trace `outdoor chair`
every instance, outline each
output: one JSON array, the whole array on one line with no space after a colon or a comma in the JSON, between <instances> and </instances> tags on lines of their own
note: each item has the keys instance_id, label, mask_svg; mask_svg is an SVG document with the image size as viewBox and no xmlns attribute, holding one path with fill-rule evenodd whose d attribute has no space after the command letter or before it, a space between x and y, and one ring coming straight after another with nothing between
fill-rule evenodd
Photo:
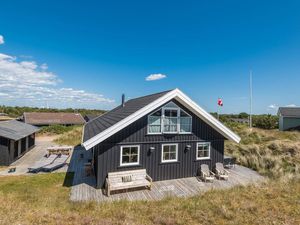
<instances>
[{"instance_id":1,"label":"outdoor chair","mask_svg":"<svg viewBox=\"0 0 300 225\"><path fill-rule=\"evenodd\" d=\"M201 167L201 177L203 181L204 179L204 182L209 181L213 182L215 174L211 171L210 172L209 168L207 164L202 164Z\"/></svg>"},{"instance_id":2,"label":"outdoor chair","mask_svg":"<svg viewBox=\"0 0 300 225\"><path fill-rule=\"evenodd\" d=\"M216 176L219 180L220 179L228 180L229 175L229 171L227 171L224 167L222 163L216 163L215 170Z\"/></svg>"}]
</instances>

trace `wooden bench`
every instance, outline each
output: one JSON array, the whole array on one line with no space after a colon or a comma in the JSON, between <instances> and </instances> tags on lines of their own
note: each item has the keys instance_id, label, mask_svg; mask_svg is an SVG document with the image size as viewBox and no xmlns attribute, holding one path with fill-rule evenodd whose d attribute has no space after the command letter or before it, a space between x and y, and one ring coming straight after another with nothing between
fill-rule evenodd
<instances>
[{"instance_id":1,"label":"wooden bench","mask_svg":"<svg viewBox=\"0 0 300 225\"><path fill-rule=\"evenodd\" d=\"M152 182L152 178L146 173L146 169L141 169L137 170L134 170L118 172L112 172L108 173L108 177L106 178L106 182L105 187L107 196L110 196L111 191L128 189L140 187L148 187L151 191Z\"/></svg>"}]
</instances>

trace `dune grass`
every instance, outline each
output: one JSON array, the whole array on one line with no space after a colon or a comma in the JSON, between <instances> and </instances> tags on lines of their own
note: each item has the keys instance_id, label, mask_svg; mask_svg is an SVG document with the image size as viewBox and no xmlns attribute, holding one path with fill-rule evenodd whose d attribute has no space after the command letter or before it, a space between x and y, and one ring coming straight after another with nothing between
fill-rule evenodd
<instances>
[{"instance_id":1,"label":"dune grass","mask_svg":"<svg viewBox=\"0 0 300 225\"><path fill-rule=\"evenodd\" d=\"M93 202L85 203L74 203L69 201L69 190L68 185L62 186L63 183L67 184L70 181L65 181L65 173L56 173L31 176L0 177L0 200L1 204L0 217L0 224L97 224L192 224L299 224L300 220L300 184L299 180L285 182L281 181L270 181L260 186L237 187L227 190L213 190L197 196L189 198L170 198L159 201L148 202L142 201L131 202L125 201L98 204Z\"/></svg>"},{"instance_id":2,"label":"dune grass","mask_svg":"<svg viewBox=\"0 0 300 225\"><path fill-rule=\"evenodd\" d=\"M237 144L228 141L225 145L225 153L233 156L237 158L238 163L253 169L257 170L260 174L265 175L271 178L276 178L284 176L290 176L300 173L300 132L295 131L293 132L273 130L266 130L254 128L250 129L243 125L239 124L230 124L231 128L237 132L241 137L241 143Z\"/></svg>"},{"instance_id":3,"label":"dune grass","mask_svg":"<svg viewBox=\"0 0 300 225\"><path fill-rule=\"evenodd\" d=\"M74 127L70 130L62 134L57 138L53 141L56 143L60 145L68 145L75 146L81 144L82 134L82 129L84 129L80 126L76 126L78 127Z\"/></svg>"}]
</instances>

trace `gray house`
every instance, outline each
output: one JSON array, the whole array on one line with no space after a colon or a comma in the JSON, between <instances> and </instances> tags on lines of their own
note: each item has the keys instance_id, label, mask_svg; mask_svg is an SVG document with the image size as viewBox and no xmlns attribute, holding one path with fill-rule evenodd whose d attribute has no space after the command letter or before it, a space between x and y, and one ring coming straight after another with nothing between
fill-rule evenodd
<instances>
[{"instance_id":1,"label":"gray house","mask_svg":"<svg viewBox=\"0 0 300 225\"><path fill-rule=\"evenodd\" d=\"M35 134L38 130L38 128L28 124L14 120L6 121L0 122L0 166L7 166L9 165L28 151L35 145Z\"/></svg>"},{"instance_id":2,"label":"gray house","mask_svg":"<svg viewBox=\"0 0 300 225\"><path fill-rule=\"evenodd\" d=\"M109 172L129 171L139 169L146 169L147 172L154 181L196 176L199 172L201 164L207 164L212 169L217 162L223 162L224 158L224 141L228 139L236 142L240 142L240 137L234 133L211 115L199 106L191 99L178 89L174 89L129 100L125 102L123 97L122 104L114 109L90 121L85 124L82 144L86 150L91 150L93 153L93 162L98 188L102 188Z\"/></svg>"},{"instance_id":3,"label":"gray house","mask_svg":"<svg viewBox=\"0 0 300 225\"><path fill-rule=\"evenodd\" d=\"M300 130L300 107L279 107L278 111L279 121L279 130L283 131L290 130Z\"/></svg>"}]
</instances>

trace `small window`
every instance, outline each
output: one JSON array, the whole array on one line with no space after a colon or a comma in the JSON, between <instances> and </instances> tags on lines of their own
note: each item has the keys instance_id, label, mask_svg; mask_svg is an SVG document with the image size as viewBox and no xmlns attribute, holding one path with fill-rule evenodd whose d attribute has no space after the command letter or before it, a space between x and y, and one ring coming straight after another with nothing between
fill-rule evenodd
<instances>
[{"instance_id":1,"label":"small window","mask_svg":"<svg viewBox=\"0 0 300 225\"><path fill-rule=\"evenodd\" d=\"M139 147L138 145L136 146L121 146L120 157L120 164L121 166L132 165L138 165L139 163Z\"/></svg>"},{"instance_id":2,"label":"small window","mask_svg":"<svg viewBox=\"0 0 300 225\"><path fill-rule=\"evenodd\" d=\"M173 162L177 161L178 157L178 144L163 144L162 147L162 162Z\"/></svg>"},{"instance_id":3,"label":"small window","mask_svg":"<svg viewBox=\"0 0 300 225\"><path fill-rule=\"evenodd\" d=\"M209 159L210 157L210 143L206 142L204 143L197 143L196 156L197 161L199 159Z\"/></svg>"}]
</instances>

